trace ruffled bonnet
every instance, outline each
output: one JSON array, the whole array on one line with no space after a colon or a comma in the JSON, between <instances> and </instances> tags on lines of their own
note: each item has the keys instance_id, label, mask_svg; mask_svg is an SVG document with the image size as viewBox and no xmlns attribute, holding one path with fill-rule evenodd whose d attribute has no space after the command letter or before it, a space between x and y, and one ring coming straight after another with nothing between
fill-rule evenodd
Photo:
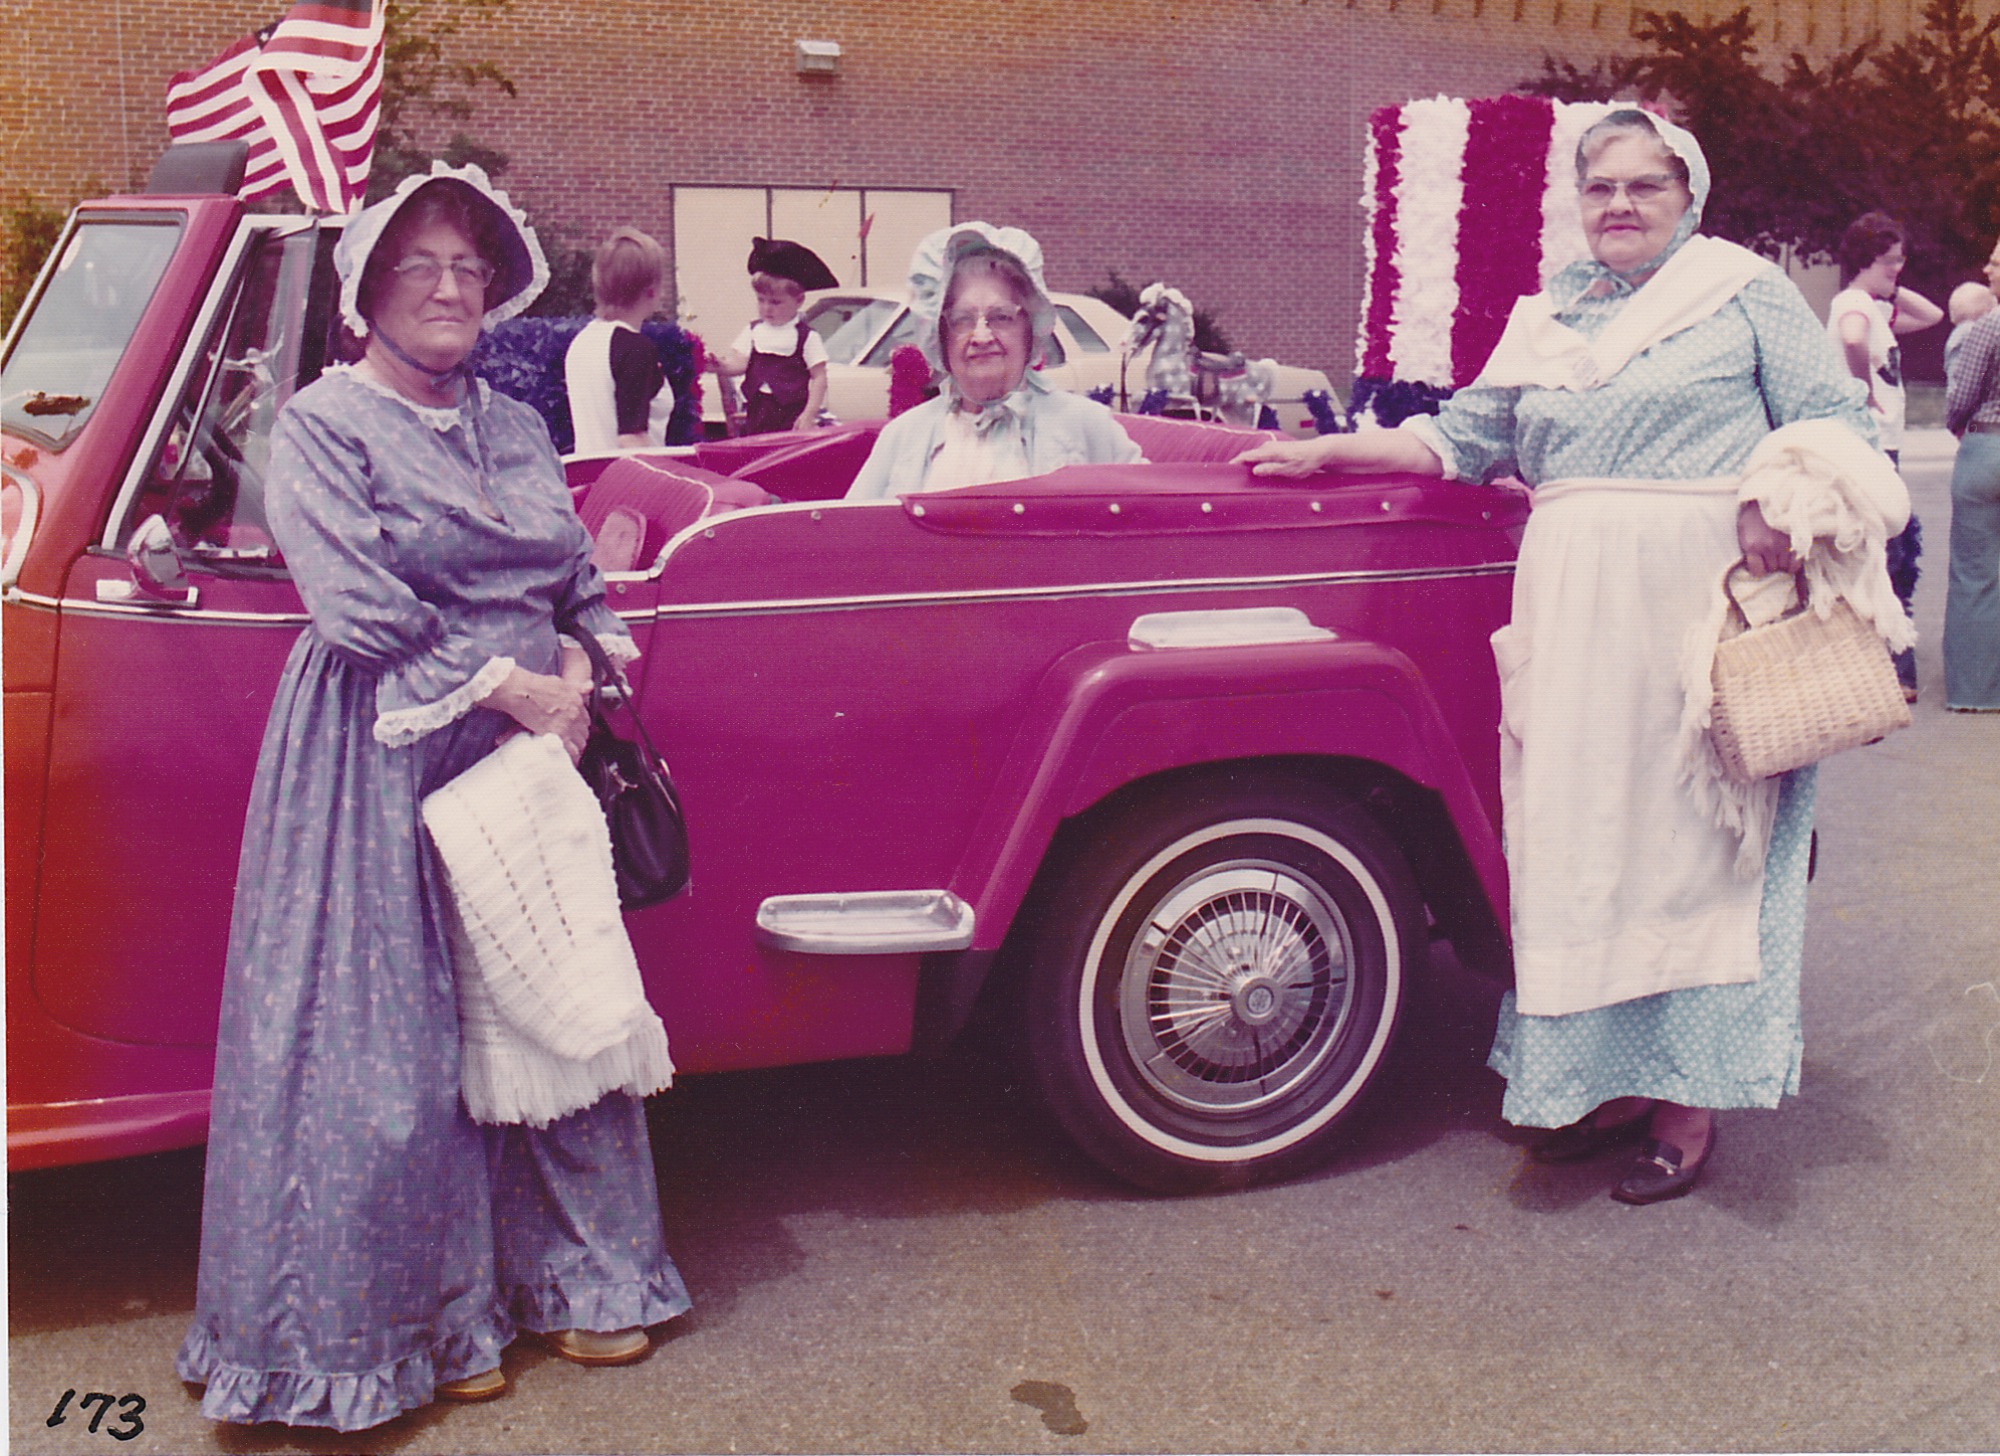
<instances>
[{"instance_id":1,"label":"ruffled bonnet","mask_svg":"<svg viewBox=\"0 0 2000 1456\"><path fill-rule=\"evenodd\" d=\"M1054 331L1055 309L1045 283L1042 252L1036 240L1023 229L997 226L981 221L968 221L933 232L919 243L911 261L908 282L911 312L917 322L916 341L934 370L945 371L940 329L944 299L955 267L965 258L984 252L1006 254L1022 265L1034 290L1029 305L1033 339L1029 362L1039 359Z\"/></svg>"},{"instance_id":2,"label":"ruffled bonnet","mask_svg":"<svg viewBox=\"0 0 2000 1456\"><path fill-rule=\"evenodd\" d=\"M486 211L495 223L504 256L498 260L499 270L487 291L483 327L490 327L524 311L549 283L550 271L539 241L524 212L512 206L506 193L494 187L484 170L474 163L458 168L436 160L428 175L414 174L402 180L392 195L358 213L345 227L333 254L340 285L340 319L358 337L366 337L371 327L359 310L359 290L369 257L399 211L420 192L434 186L462 191L474 208Z\"/></svg>"}]
</instances>

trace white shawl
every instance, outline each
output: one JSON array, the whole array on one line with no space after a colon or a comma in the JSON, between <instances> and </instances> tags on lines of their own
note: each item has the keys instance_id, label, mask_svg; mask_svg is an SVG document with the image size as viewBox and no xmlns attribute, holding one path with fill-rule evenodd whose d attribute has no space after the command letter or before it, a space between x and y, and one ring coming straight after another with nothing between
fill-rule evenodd
<instances>
[{"instance_id":1,"label":"white shawl","mask_svg":"<svg viewBox=\"0 0 2000 1456\"><path fill-rule=\"evenodd\" d=\"M1545 291L1517 299L1501 338L1475 383L1479 386L1544 388L1574 391L1593 389L1613 378L1639 353L1711 316L1738 293L1755 276L1776 266L1746 249L1720 238L1690 236L1593 341L1556 319L1556 301Z\"/></svg>"},{"instance_id":2,"label":"white shawl","mask_svg":"<svg viewBox=\"0 0 2000 1456\"><path fill-rule=\"evenodd\" d=\"M447 874L456 908L450 937L461 1012L462 1087L468 1111L477 1122L544 1125L620 1089L642 1098L671 1084L672 1068L664 1027L648 1003L618 905L609 836L601 808L555 736L519 734L424 800L422 813Z\"/></svg>"}]
</instances>

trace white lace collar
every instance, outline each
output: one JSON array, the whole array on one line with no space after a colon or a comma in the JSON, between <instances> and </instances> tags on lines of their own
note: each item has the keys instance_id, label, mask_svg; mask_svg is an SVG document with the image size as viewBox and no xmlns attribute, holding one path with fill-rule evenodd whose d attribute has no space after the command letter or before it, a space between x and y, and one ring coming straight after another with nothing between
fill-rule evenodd
<instances>
[{"instance_id":1,"label":"white lace collar","mask_svg":"<svg viewBox=\"0 0 2000 1456\"><path fill-rule=\"evenodd\" d=\"M443 406L427 406L412 400L400 391L351 364L336 364L328 367L323 373L345 375L373 393L396 402L411 412L419 419L441 433L447 432L464 422L463 405ZM472 383L480 390L480 403L482 408L490 402L491 391L485 380L476 378Z\"/></svg>"}]
</instances>

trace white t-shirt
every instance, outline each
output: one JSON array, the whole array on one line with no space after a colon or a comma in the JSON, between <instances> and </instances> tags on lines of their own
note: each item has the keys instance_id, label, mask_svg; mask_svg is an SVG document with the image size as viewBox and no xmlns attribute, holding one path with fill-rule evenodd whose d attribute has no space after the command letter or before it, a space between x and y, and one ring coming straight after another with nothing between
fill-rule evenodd
<instances>
[{"instance_id":1,"label":"white t-shirt","mask_svg":"<svg viewBox=\"0 0 2000 1456\"><path fill-rule=\"evenodd\" d=\"M676 400L651 342L639 331L614 320L594 319L577 334L565 354L565 381L574 432L574 453L599 454L621 450L619 435L644 433L652 445L661 447Z\"/></svg>"},{"instance_id":2,"label":"white t-shirt","mask_svg":"<svg viewBox=\"0 0 2000 1456\"><path fill-rule=\"evenodd\" d=\"M790 356L798 346L798 330L807 327L795 318L791 323L771 324L758 321L745 328L730 345L730 351L747 357L753 351L770 355ZM803 359L808 369L828 363L828 357L824 343L817 331L807 329Z\"/></svg>"},{"instance_id":3,"label":"white t-shirt","mask_svg":"<svg viewBox=\"0 0 2000 1456\"><path fill-rule=\"evenodd\" d=\"M1867 319L1869 327L1867 345L1873 397L1880 410L1875 414L1880 446L1884 451L1899 450L1905 421L1905 394L1901 373L1899 344L1890 324L1891 305L1860 289L1849 288L1836 295L1829 309L1828 330L1845 361L1844 345L1840 336L1840 321L1850 313L1859 313Z\"/></svg>"}]
</instances>

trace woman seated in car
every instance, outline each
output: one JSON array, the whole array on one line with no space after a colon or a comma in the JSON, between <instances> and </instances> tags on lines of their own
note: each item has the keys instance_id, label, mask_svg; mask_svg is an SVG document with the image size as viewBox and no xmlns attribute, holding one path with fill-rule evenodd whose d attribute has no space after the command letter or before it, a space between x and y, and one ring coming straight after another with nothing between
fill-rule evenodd
<instances>
[{"instance_id":1,"label":"woman seated in car","mask_svg":"<svg viewBox=\"0 0 2000 1456\"><path fill-rule=\"evenodd\" d=\"M860 500L1018 479L1079 463L1129 463L1143 456L1107 408L1081 396L1056 390L1033 368L1053 331L1056 312L1044 286L1041 247L1025 231L975 221L955 225L925 237L912 259L909 278L910 306L917 323L917 340L929 362L946 375L942 394L885 425L846 498Z\"/></svg>"}]
</instances>

